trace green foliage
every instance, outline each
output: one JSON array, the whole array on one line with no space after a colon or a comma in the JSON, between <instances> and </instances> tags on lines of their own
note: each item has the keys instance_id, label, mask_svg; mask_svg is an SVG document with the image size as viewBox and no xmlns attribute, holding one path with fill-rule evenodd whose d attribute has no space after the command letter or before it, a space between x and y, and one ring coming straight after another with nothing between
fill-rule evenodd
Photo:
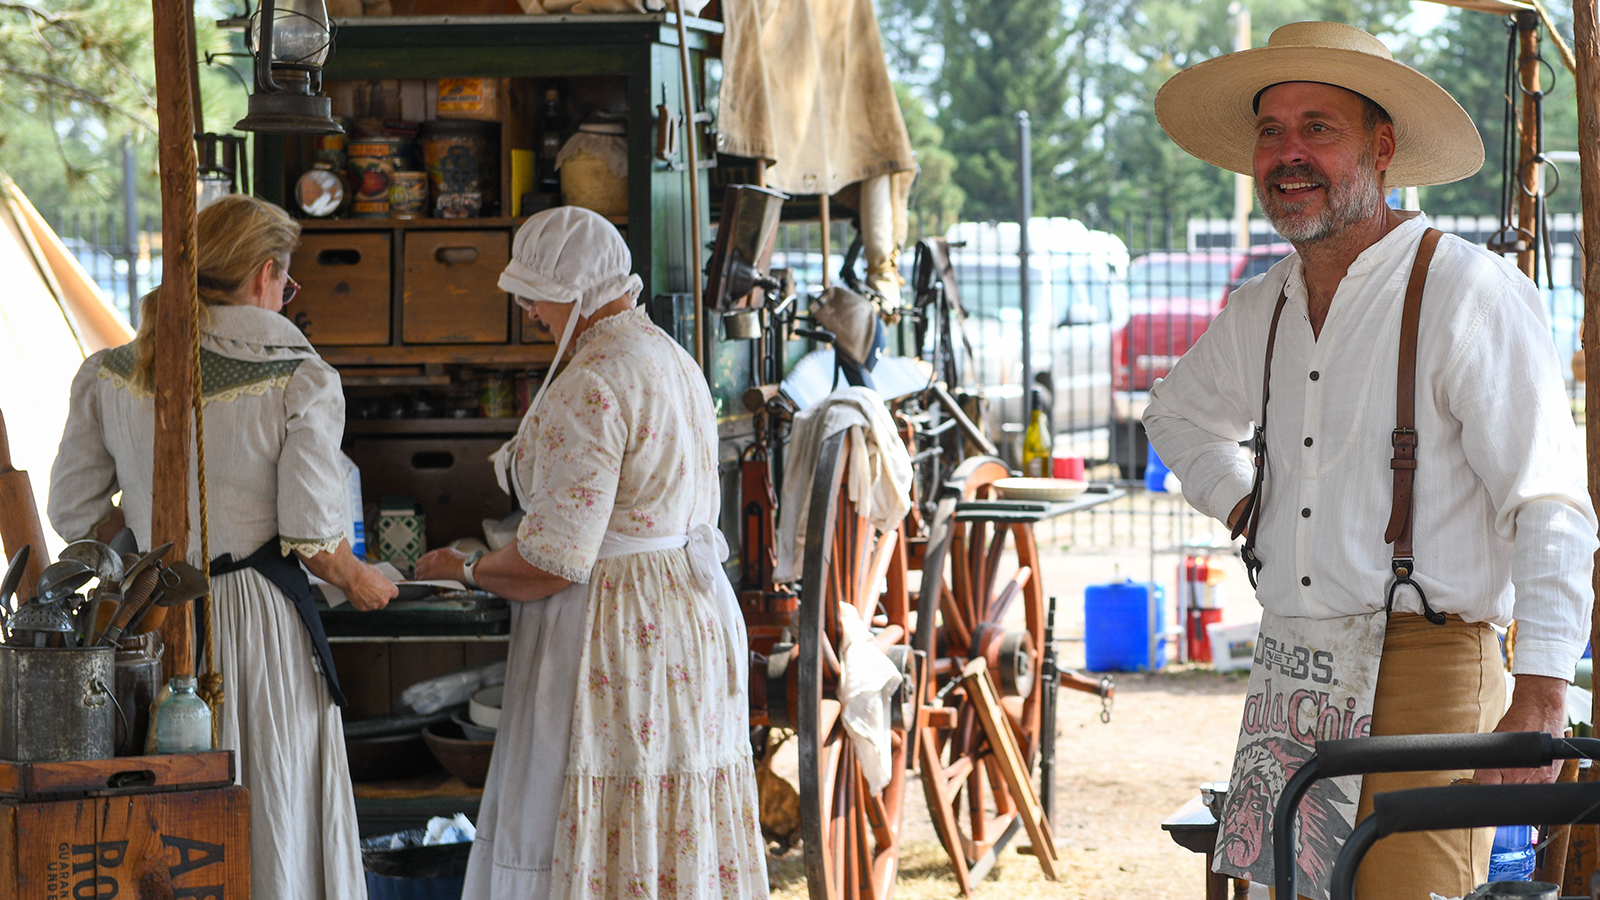
<instances>
[{"instance_id":1,"label":"green foliage","mask_svg":"<svg viewBox=\"0 0 1600 900\"><path fill-rule=\"evenodd\" d=\"M1506 107L1506 58L1511 35L1506 18L1453 9L1435 32L1419 43L1412 64L1449 90L1478 126L1487 153L1484 167L1477 175L1456 183L1420 189L1423 208L1434 214L1500 216ZM1577 113L1573 78L1561 65L1557 50L1546 41L1540 50L1550 66L1541 68L1545 146L1547 150L1571 150L1577 148ZM1550 212L1580 212L1577 167L1564 166L1565 181L1548 199ZM1513 130L1510 152L1513 167L1516 159L1518 132Z\"/></svg>"},{"instance_id":2,"label":"green foliage","mask_svg":"<svg viewBox=\"0 0 1600 900\"><path fill-rule=\"evenodd\" d=\"M942 129L929 118L926 106L906 85L896 83L895 90L917 162L918 172L911 199L910 209L912 234L941 234L958 221L966 193L954 181L956 162L955 156L941 146L944 136Z\"/></svg>"},{"instance_id":3,"label":"green foliage","mask_svg":"<svg viewBox=\"0 0 1600 900\"><path fill-rule=\"evenodd\" d=\"M33 5L0 0L0 170L11 176L46 217L53 220L72 213L98 215L115 210L120 228L123 175L121 147L125 138L134 141L140 216L159 216L159 181L156 160L156 104L151 16L149 0L41 0ZM225 130L243 114L246 94L237 79L214 66L201 68L201 88L206 122L211 131ZM239 35L218 32L212 21L229 11L203 0L197 8L197 41L202 55L240 49ZM217 60L247 71L249 65L225 58Z\"/></svg>"}]
</instances>

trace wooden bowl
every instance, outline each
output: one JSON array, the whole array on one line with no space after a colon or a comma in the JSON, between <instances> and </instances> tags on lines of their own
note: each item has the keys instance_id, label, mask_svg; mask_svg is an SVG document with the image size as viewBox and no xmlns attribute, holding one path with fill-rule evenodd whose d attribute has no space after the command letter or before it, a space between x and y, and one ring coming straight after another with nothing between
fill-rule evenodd
<instances>
[{"instance_id":1,"label":"wooden bowl","mask_svg":"<svg viewBox=\"0 0 1600 900\"><path fill-rule=\"evenodd\" d=\"M422 731L422 737L428 749L442 766L470 787L481 787L487 778L494 741L471 741L466 739L459 725L446 721L432 724Z\"/></svg>"}]
</instances>

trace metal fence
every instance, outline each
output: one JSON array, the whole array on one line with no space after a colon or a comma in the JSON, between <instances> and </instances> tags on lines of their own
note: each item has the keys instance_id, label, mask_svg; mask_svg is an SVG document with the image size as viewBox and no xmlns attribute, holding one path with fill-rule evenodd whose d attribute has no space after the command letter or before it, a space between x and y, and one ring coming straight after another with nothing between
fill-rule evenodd
<instances>
[{"instance_id":1,"label":"metal fence","mask_svg":"<svg viewBox=\"0 0 1600 900\"><path fill-rule=\"evenodd\" d=\"M136 328L138 324L138 299L158 285L161 278L161 229L159 220L147 217L130 236L126 217L110 213L94 214L77 212L64 215L51 223L66 248L102 292L109 303Z\"/></svg>"},{"instance_id":2,"label":"metal fence","mask_svg":"<svg viewBox=\"0 0 1600 900\"><path fill-rule=\"evenodd\" d=\"M1067 219L1033 219L1029 232L1027 337L1029 366L1024 366L1023 264L1017 223L960 223L946 232L960 300L968 316L962 329L972 362L963 374L964 386L988 397L994 430L1005 453L1015 465L1026 420L1028 386L1038 387L1051 417L1056 456L1084 456L1093 479L1116 481L1131 490L1128 501L1084 513L1058 527L1066 543L1086 547L1171 546L1226 539L1216 524L1147 488L1147 444L1140 421L1148 389L1209 325L1234 287L1262 273L1293 250L1262 221L1253 221L1251 247L1235 249L1231 219L1201 216L1183 220L1149 217L1089 228ZM1550 225L1551 244L1538 280L1553 340L1564 364L1579 349L1583 310L1575 217L1555 216ZM824 267L836 280L853 234L848 223L835 223L824 262L820 229L815 223L785 225L780 231L774 265L794 267L802 291L820 292ZM1434 226L1482 245L1500 229L1494 217L1433 217ZM1576 400L1583 390L1566 365L1569 394ZM910 282L910 250L902 257L901 274ZM1163 479L1151 474L1148 487L1163 487Z\"/></svg>"}]
</instances>

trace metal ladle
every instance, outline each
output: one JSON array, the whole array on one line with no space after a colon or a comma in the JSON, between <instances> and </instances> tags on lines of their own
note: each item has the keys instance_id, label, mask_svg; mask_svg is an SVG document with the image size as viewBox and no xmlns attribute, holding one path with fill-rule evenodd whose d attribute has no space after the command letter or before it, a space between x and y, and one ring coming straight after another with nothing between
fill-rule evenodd
<instances>
[{"instance_id":1,"label":"metal ladle","mask_svg":"<svg viewBox=\"0 0 1600 900\"><path fill-rule=\"evenodd\" d=\"M124 572L123 560L109 545L95 540L80 540L68 545L60 554L58 559L77 561L95 570L96 575L102 583L122 581Z\"/></svg>"},{"instance_id":2,"label":"metal ladle","mask_svg":"<svg viewBox=\"0 0 1600 900\"><path fill-rule=\"evenodd\" d=\"M54 602L71 595L79 588L95 577L95 570L81 562L70 559L63 559L51 564L44 569L37 586L38 598L43 602Z\"/></svg>"}]
</instances>

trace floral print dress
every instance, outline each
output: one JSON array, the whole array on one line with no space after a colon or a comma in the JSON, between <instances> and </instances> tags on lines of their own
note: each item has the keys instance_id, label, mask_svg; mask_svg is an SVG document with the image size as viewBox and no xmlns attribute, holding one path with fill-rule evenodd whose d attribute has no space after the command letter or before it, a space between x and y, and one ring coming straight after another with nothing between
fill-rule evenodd
<instances>
[{"instance_id":1,"label":"floral print dress","mask_svg":"<svg viewBox=\"0 0 1600 900\"><path fill-rule=\"evenodd\" d=\"M572 696L571 728L555 828L548 892L554 898L748 898L768 895L765 860L742 686L737 683L735 660L748 648L734 645L718 620L709 591L697 585L685 548L613 555L606 533L637 539L672 538L717 518L720 502L716 417L703 376L687 354L637 308L599 321L576 340L572 361L556 379L513 453L521 484L529 486L529 508L518 532L518 548L529 563L588 588ZM530 721L525 734L501 732L483 815L516 800L490 796L514 768L548 770L550 761L529 750L542 723ZM514 633L505 715L523 719L511 705L544 702L538 696L512 698L526 671L551 664L549 655L527 662L538 651ZM500 813L493 857L515 864L506 842L518 839ZM492 896L530 896L508 889L517 878L507 869ZM545 654L559 653L562 642L540 631ZM542 887L536 873L521 883Z\"/></svg>"}]
</instances>

